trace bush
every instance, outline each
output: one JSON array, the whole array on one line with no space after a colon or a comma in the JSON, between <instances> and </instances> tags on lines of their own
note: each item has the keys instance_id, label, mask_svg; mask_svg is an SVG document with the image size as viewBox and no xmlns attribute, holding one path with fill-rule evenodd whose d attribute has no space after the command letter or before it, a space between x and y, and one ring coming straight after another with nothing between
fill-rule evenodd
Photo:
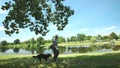
<instances>
[{"instance_id":1,"label":"bush","mask_svg":"<svg viewBox=\"0 0 120 68\"><path fill-rule=\"evenodd\" d=\"M7 45L7 40L6 42L5 40L1 42L2 47L3 46Z\"/></svg>"},{"instance_id":2,"label":"bush","mask_svg":"<svg viewBox=\"0 0 120 68\"><path fill-rule=\"evenodd\" d=\"M19 39L15 39L17 40L14 40L14 44L20 44L20 40Z\"/></svg>"}]
</instances>

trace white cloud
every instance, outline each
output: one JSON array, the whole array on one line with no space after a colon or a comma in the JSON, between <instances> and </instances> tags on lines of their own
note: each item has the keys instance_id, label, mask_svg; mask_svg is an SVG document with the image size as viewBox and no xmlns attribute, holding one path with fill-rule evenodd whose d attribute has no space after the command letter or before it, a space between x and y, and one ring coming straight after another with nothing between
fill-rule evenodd
<instances>
[{"instance_id":1,"label":"white cloud","mask_svg":"<svg viewBox=\"0 0 120 68\"><path fill-rule=\"evenodd\" d=\"M0 31L4 31L6 29L2 26L0 26Z\"/></svg>"},{"instance_id":2,"label":"white cloud","mask_svg":"<svg viewBox=\"0 0 120 68\"><path fill-rule=\"evenodd\" d=\"M80 31L88 31L88 28L81 28Z\"/></svg>"},{"instance_id":3,"label":"white cloud","mask_svg":"<svg viewBox=\"0 0 120 68\"><path fill-rule=\"evenodd\" d=\"M103 30L111 30L116 28L116 26L110 26L112 27L108 27Z\"/></svg>"}]
</instances>

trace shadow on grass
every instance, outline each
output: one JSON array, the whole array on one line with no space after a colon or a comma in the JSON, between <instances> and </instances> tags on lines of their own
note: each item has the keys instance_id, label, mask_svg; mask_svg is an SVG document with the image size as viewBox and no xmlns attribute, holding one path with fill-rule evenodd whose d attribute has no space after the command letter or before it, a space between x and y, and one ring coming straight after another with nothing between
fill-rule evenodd
<instances>
[{"instance_id":1,"label":"shadow on grass","mask_svg":"<svg viewBox=\"0 0 120 68\"><path fill-rule=\"evenodd\" d=\"M59 60L59 62L54 62L52 59L52 58L47 61L43 60L40 62L40 61L35 59L31 57L27 57L23 58L19 58L5 59L1 59L0 62L0 68L2 67L3 68L68 68L68 64L66 63L60 62L63 60Z\"/></svg>"},{"instance_id":2,"label":"shadow on grass","mask_svg":"<svg viewBox=\"0 0 120 68\"><path fill-rule=\"evenodd\" d=\"M88 55L84 56L78 56L74 58L71 57L67 58L66 57L68 64L70 64L70 67L68 68L74 68L72 67L76 68L80 67L78 68L120 68L120 53L110 53L108 54L101 55L95 56L86 56ZM63 59L65 59L64 57Z\"/></svg>"},{"instance_id":3,"label":"shadow on grass","mask_svg":"<svg viewBox=\"0 0 120 68\"><path fill-rule=\"evenodd\" d=\"M0 68L2 67L3 68L120 68L120 53L115 53L113 54L109 53L111 54L107 54L95 56L86 56L88 55L83 56L69 57L64 58L63 56L63 58L59 58L58 62L53 62L51 57L48 61L41 60L43 61L41 62L36 61L36 59L29 57L20 58L6 59L1 59L0 62Z\"/></svg>"}]
</instances>

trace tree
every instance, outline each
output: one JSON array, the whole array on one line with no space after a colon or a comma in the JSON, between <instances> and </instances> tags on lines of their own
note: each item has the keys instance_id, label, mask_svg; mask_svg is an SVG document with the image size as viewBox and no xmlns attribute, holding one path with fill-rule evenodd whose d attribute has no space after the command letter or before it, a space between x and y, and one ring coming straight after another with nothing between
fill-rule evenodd
<instances>
[{"instance_id":1,"label":"tree","mask_svg":"<svg viewBox=\"0 0 120 68\"><path fill-rule=\"evenodd\" d=\"M20 40L19 39L15 39L14 42L14 44L20 44Z\"/></svg>"},{"instance_id":2,"label":"tree","mask_svg":"<svg viewBox=\"0 0 120 68\"><path fill-rule=\"evenodd\" d=\"M105 41L109 41L110 40L109 36L103 36L103 40Z\"/></svg>"},{"instance_id":3,"label":"tree","mask_svg":"<svg viewBox=\"0 0 120 68\"><path fill-rule=\"evenodd\" d=\"M85 34L77 34L77 40L80 41L84 41L86 36Z\"/></svg>"},{"instance_id":4,"label":"tree","mask_svg":"<svg viewBox=\"0 0 120 68\"><path fill-rule=\"evenodd\" d=\"M5 41L1 41L1 45L3 46L7 45L7 41L3 40Z\"/></svg>"},{"instance_id":5,"label":"tree","mask_svg":"<svg viewBox=\"0 0 120 68\"><path fill-rule=\"evenodd\" d=\"M94 37L91 37L91 42L94 44L96 41L96 37L92 36Z\"/></svg>"},{"instance_id":6,"label":"tree","mask_svg":"<svg viewBox=\"0 0 120 68\"><path fill-rule=\"evenodd\" d=\"M50 40L44 40L45 43L52 43L52 41Z\"/></svg>"},{"instance_id":7,"label":"tree","mask_svg":"<svg viewBox=\"0 0 120 68\"><path fill-rule=\"evenodd\" d=\"M12 0L12 1L10 0L9 2L5 2L5 4L0 8L3 10L9 10L9 12L4 21L3 22L4 27L6 28L5 33L9 35L10 35L14 33L19 33L19 29L25 28L29 28L30 30L35 32L35 34L42 34L43 36L50 31L49 30L47 27L48 27L50 23L52 23L56 26L58 30L63 30L63 29L68 23L68 18L72 15L74 14L74 10L70 10L72 9L68 6L66 6L63 4L64 0Z\"/></svg>"},{"instance_id":8,"label":"tree","mask_svg":"<svg viewBox=\"0 0 120 68\"><path fill-rule=\"evenodd\" d=\"M37 41L37 45L41 45L45 43L44 40L44 38L42 37L38 37L36 43Z\"/></svg>"},{"instance_id":9,"label":"tree","mask_svg":"<svg viewBox=\"0 0 120 68\"><path fill-rule=\"evenodd\" d=\"M65 42L65 38L61 36L59 36L58 39L58 43Z\"/></svg>"},{"instance_id":10,"label":"tree","mask_svg":"<svg viewBox=\"0 0 120 68\"><path fill-rule=\"evenodd\" d=\"M90 40L92 36L88 35L88 37L87 35L85 39L87 40Z\"/></svg>"},{"instance_id":11,"label":"tree","mask_svg":"<svg viewBox=\"0 0 120 68\"><path fill-rule=\"evenodd\" d=\"M120 39L120 35L118 35L119 40Z\"/></svg>"},{"instance_id":12,"label":"tree","mask_svg":"<svg viewBox=\"0 0 120 68\"><path fill-rule=\"evenodd\" d=\"M102 39L102 36L99 34L98 33L97 39L100 40Z\"/></svg>"},{"instance_id":13,"label":"tree","mask_svg":"<svg viewBox=\"0 0 120 68\"><path fill-rule=\"evenodd\" d=\"M29 41L33 44L31 45L34 46L35 42L34 38L33 38Z\"/></svg>"},{"instance_id":14,"label":"tree","mask_svg":"<svg viewBox=\"0 0 120 68\"><path fill-rule=\"evenodd\" d=\"M67 38L67 42L70 42L72 40L69 38Z\"/></svg>"},{"instance_id":15,"label":"tree","mask_svg":"<svg viewBox=\"0 0 120 68\"><path fill-rule=\"evenodd\" d=\"M72 36L71 39L71 41L77 41L77 37L76 36Z\"/></svg>"},{"instance_id":16,"label":"tree","mask_svg":"<svg viewBox=\"0 0 120 68\"><path fill-rule=\"evenodd\" d=\"M117 41L118 37L117 34L113 32L110 34L110 39L116 39Z\"/></svg>"}]
</instances>

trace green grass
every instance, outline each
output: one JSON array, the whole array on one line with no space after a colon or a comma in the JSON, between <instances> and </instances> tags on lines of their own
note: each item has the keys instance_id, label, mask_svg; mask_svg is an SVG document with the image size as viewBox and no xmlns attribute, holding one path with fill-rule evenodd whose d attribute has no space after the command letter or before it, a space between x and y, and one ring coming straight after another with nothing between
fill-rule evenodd
<instances>
[{"instance_id":1,"label":"green grass","mask_svg":"<svg viewBox=\"0 0 120 68\"><path fill-rule=\"evenodd\" d=\"M62 46L73 46L86 45L93 45L93 43L88 41L81 42L77 41L78 42L66 42L60 43L57 45ZM99 45L110 44L110 42L95 42L94 45ZM115 41L115 45L120 45L120 41Z\"/></svg>"},{"instance_id":2,"label":"green grass","mask_svg":"<svg viewBox=\"0 0 120 68\"><path fill-rule=\"evenodd\" d=\"M67 42L59 43L59 46L73 46L86 45L92 45L94 43L90 42L81 42L78 41L74 42Z\"/></svg>"},{"instance_id":3,"label":"green grass","mask_svg":"<svg viewBox=\"0 0 120 68\"><path fill-rule=\"evenodd\" d=\"M15 55L17 54L11 55L0 55L0 68L120 68L120 51L112 51L112 52L96 53L90 53L74 54L70 54L64 55L66 54L60 54L58 61L59 62L54 62L53 63L52 56L46 63L43 59L42 62L36 61L36 59L32 58L32 55Z\"/></svg>"}]
</instances>

